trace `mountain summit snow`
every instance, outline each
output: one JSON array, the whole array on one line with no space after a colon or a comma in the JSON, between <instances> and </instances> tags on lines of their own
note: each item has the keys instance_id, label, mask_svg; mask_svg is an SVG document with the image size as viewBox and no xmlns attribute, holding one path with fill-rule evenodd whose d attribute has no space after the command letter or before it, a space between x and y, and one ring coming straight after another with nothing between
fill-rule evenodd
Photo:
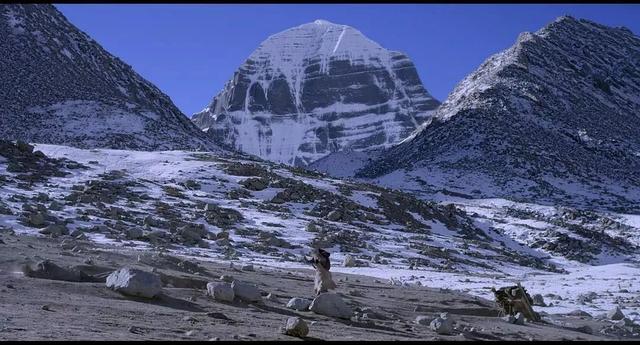
<instances>
[{"instance_id":1,"label":"mountain summit snow","mask_svg":"<svg viewBox=\"0 0 640 345\"><path fill-rule=\"evenodd\" d=\"M217 148L186 116L180 112L166 95L139 75L128 65L102 48L98 43L72 25L53 5L41 4L36 5L4 4L0 6L0 101L0 138L42 143L64 144L82 147L99 147L153 150L205 148L212 150Z\"/></svg>"},{"instance_id":2,"label":"mountain summit snow","mask_svg":"<svg viewBox=\"0 0 640 345\"><path fill-rule=\"evenodd\" d=\"M578 20L567 16L562 17L535 33L522 33L513 47L491 57L459 84L437 111L430 122L404 142L389 150L359 172L358 177L374 177L393 185L424 191L435 191L442 188L481 197L511 197L573 205L583 205L590 208L604 206L617 210L637 208L640 196L640 39L626 28L611 28L586 20Z\"/></svg>"},{"instance_id":3,"label":"mountain summit snow","mask_svg":"<svg viewBox=\"0 0 640 345\"><path fill-rule=\"evenodd\" d=\"M219 143L269 160L295 165L306 165L332 152L347 149L355 150L385 147L402 140L428 118L439 104L424 88L413 64L405 54L386 50L352 27L335 24L322 19L283 31L269 37L251 54L221 91L204 110L194 115L193 121Z\"/></svg>"}]
</instances>

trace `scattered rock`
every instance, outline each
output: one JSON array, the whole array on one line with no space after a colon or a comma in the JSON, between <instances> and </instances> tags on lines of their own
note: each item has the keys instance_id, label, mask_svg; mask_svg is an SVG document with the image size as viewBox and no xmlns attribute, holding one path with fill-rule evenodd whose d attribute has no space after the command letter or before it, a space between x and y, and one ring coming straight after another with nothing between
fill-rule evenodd
<instances>
[{"instance_id":1,"label":"scattered rock","mask_svg":"<svg viewBox=\"0 0 640 345\"><path fill-rule=\"evenodd\" d=\"M64 224L52 224L39 231L39 233L47 235L49 235L52 237L58 237L63 235L67 235L69 234L69 230L67 228Z\"/></svg>"},{"instance_id":2,"label":"scattered rock","mask_svg":"<svg viewBox=\"0 0 640 345\"><path fill-rule=\"evenodd\" d=\"M308 335L309 330L307 325L305 321L300 318L296 317L291 317L287 319L287 321L284 330L284 334L296 337L302 338Z\"/></svg>"},{"instance_id":3,"label":"scattered rock","mask_svg":"<svg viewBox=\"0 0 640 345\"><path fill-rule=\"evenodd\" d=\"M255 285L243 282L237 281L239 280L234 280L231 284L236 297L244 301L249 303L261 301L262 299L260 291Z\"/></svg>"},{"instance_id":4,"label":"scattered rock","mask_svg":"<svg viewBox=\"0 0 640 345\"><path fill-rule=\"evenodd\" d=\"M338 294L332 293L322 293L313 300L309 308L309 309L315 313L327 316L340 318L345 319L350 319L353 314L351 307L346 304Z\"/></svg>"},{"instance_id":5,"label":"scattered rock","mask_svg":"<svg viewBox=\"0 0 640 345\"><path fill-rule=\"evenodd\" d=\"M138 239L143 237L143 232L141 229L137 228L129 228L125 230L125 235L128 240L133 240Z\"/></svg>"},{"instance_id":6,"label":"scattered rock","mask_svg":"<svg viewBox=\"0 0 640 345\"><path fill-rule=\"evenodd\" d=\"M451 334L453 329L453 325L452 320L448 317L448 313L442 313L439 317L430 322L430 329L438 334L445 335Z\"/></svg>"},{"instance_id":7,"label":"scattered rock","mask_svg":"<svg viewBox=\"0 0 640 345\"><path fill-rule=\"evenodd\" d=\"M348 254L347 254L344 259L343 265L346 267L356 267L357 265L356 259L352 256Z\"/></svg>"},{"instance_id":8,"label":"scattered rock","mask_svg":"<svg viewBox=\"0 0 640 345\"><path fill-rule=\"evenodd\" d=\"M206 316L218 319L226 320L230 320L225 314L217 312L210 312L206 314L208 315Z\"/></svg>"},{"instance_id":9,"label":"scattered rock","mask_svg":"<svg viewBox=\"0 0 640 345\"><path fill-rule=\"evenodd\" d=\"M592 318L592 315L587 312L577 309L578 310L574 310L568 313L567 315L573 316L584 317Z\"/></svg>"},{"instance_id":10,"label":"scattered rock","mask_svg":"<svg viewBox=\"0 0 640 345\"><path fill-rule=\"evenodd\" d=\"M355 290L350 290L349 289L348 294L355 297L364 297L364 293L362 291L353 289Z\"/></svg>"},{"instance_id":11,"label":"scattered rock","mask_svg":"<svg viewBox=\"0 0 640 345\"><path fill-rule=\"evenodd\" d=\"M297 297L290 299L286 305L286 307L292 309L300 311L304 311L308 310L312 302L312 300L302 298L298 298Z\"/></svg>"},{"instance_id":12,"label":"scattered rock","mask_svg":"<svg viewBox=\"0 0 640 345\"><path fill-rule=\"evenodd\" d=\"M593 334L593 329L588 325L582 325L584 326L577 327L575 330L582 333L589 334Z\"/></svg>"},{"instance_id":13,"label":"scattered rock","mask_svg":"<svg viewBox=\"0 0 640 345\"><path fill-rule=\"evenodd\" d=\"M249 178L239 183L247 189L254 191L260 191L266 189L269 185L269 180L265 178Z\"/></svg>"},{"instance_id":14,"label":"scattered rock","mask_svg":"<svg viewBox=\"0 0 640 345\"><path fill-rule=\"evenodd\" d=\"M533 305L536 306L546 307L547 306L542 295L540 294L536 294L532 296L533 301Z\"/></svg>"},{"instance_id":15,"label":"scattered rock","mask_svg":"<svg viewBox=\"0 0 640 345\"><path fill-rule=\"evenodd\" d=\"M430 318L426 316L422 315L420 315L416 317L415 322L416 324L423 325L429 325L430 323Z\"/></svg>"},{"instance_id":16,"label":"scattered rock","mask_svg":"<svg viewBox=\"0 0 640 345\"><path fill-rule=\"evenodd\" d=\"M63 209L63 205L58 202L54 200L49 205L48 209L52 211L60 211Z\"/></svg>"},{"instance_id":17,"label":"scattered rock","mask_svg":"<svg viewBox=\"0 0 640 345\"><path fill-rule=\"evenodd\" d=\"M331 221L337 221L341 219L342 217L342 215L340 211L334 210L327 214L326 218Z\"/></svg>"},{"instance_id":18,"label":"scattered rock","mask_svg":"<svg viewBox=\"0 0 640 345\"><path fill-rule=\"evenodd\" d=\"M148 272L136 269L126 267L118 270L112 273L107 277L106 284L107 287L126 295L136 296L148 298L152 298L160 294L162 287L161 279L158 275Z\"/></svg>"},{"instance_id":19,"label":"scattered rock","mask_svg":"<svg viewBox=\"0 0 640 345\"><path fill-rule=\"evenodd\" d=\"M305 229L306 229L307 232L319 232L320 230L316 224L312 222L311 222L307 224Z\"/></svg>"},{"instance_id":20,"label":"scattered rock","mask_svg":"<svg viewBox=\"0 0 640 345\"><path fill-rule=\"evenodd\" d=\"M213 283L207 283L207 288L208 294L216 300L226 302L233 302L235 296L234 289L229 283Z\"/></svg>"},{"instance_id":21,"label":"scattered rock","mask_svg":"<svg viewBox=\"0 0 640 345\"><path fill-rule=\"evenodd\" d=\"M578 295L576 299L577 303L582 304L589 303L593 302L594 299L598 297L598 295L594 292L590 292L586 293Z\"/></svg>"}]
</instances>

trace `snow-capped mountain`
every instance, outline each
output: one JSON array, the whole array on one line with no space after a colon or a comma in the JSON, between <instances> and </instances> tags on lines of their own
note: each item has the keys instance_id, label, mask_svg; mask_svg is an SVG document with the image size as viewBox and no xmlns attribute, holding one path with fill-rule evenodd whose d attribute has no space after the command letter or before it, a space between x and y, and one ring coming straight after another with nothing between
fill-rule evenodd
<instances>
[{"instance_id":1,"label":"snow-capped mountain","mask_svg":"<svg viewBox=\"0 0 640 345\"><path fill-rule=\"evenodd\" d=\"M574 205L581 205L591 208L603 207L618 210L638 209L640 196L640 39L626 28L611 28L590 21L564 16L535 33L522 33L512 47L491 57L458 85L428 123L400 144L390 149L358 172L357 176L376 178L382 183L413 190L434 192L442 188L476 197L507 197Z\"/></svg>"},{"instance_id":2,"label":"snow-capped mountain","mask_svg":"<svg viewBox=\"0 0 640 345\"><path fill-rule=\"evenodd\" d=\"M150 150L159 149L216 149L215 145L156 87L136 73L130 66L106 51L96 42L69 22L53 5L43 4L0 4L0 123L0 138L42 143L52 143L88 147L126 148Z\"/></svg>"},{"instance_id":3,"label":"snow-capped mountain","mask_svg":"<svg viewBox=\"0 0 640 345\"><path fill-rule=\"evenodd\" d=\"M294 165L306 165L332 152L348 149L355 150L388 146L402 140L428 118L439 104L424 88L411 60L405 54L386 50L352 27L318 20L273 35L263 42L250 56L235 73L233 77L205 109L193 117L194 123L207 132L219 143L273 161Z\"/></svg>"}]
</instances>

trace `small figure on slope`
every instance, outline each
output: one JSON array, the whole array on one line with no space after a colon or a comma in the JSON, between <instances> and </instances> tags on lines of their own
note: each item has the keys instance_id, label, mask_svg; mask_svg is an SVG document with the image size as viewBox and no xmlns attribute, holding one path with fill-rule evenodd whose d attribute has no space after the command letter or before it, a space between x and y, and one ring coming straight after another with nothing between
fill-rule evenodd
<instances>
[{"instance_id":1,"label":"small figure on slope","mask_svg":"<svg viewBox=\"0 0 640 345\"><path fill-rule=\"evenodd\" d=\"M331 266L329 257L330 253L320 248L315 248L311 253L311 257L310 259L305 256L305 261L312 264L316 271L315 279L314 284L314 291L317 296L321 293L326 292L330 289L334 289L337 287L335 283L332 279L331 274L329 271Z\"/></svg>"}]
</instances>

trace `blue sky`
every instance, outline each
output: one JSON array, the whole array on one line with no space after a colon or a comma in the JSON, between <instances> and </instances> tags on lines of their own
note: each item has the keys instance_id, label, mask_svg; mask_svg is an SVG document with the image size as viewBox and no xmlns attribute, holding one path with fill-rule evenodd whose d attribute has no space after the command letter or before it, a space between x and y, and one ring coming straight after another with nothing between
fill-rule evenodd
<instances>
[{"instance_id":1,"label":"blue sky","mask_svg":"<svg viewBox=\"0 0 640 345\"><path fill-rule=\"evenodd\" d=\"M379 4L375 5L319 4L310 5L280 4L253 5L249 4L61 4L56 6L72 23L91 36L106 49L132 66L138 73L158 86L188 116L204 108L239 66L262 41L271 35L291 27L321 19L352 26L387 49L405 52L412 59L427 90L442 102L460 80L475 69L489 56L512 45L520 32L537 30L564 14L592 20L610 26L625 26L638 35L640 31L640 4L605 5L589 4L553 5L455 4L447 5L425 4Z\"/></svg>"}]
</instances>

